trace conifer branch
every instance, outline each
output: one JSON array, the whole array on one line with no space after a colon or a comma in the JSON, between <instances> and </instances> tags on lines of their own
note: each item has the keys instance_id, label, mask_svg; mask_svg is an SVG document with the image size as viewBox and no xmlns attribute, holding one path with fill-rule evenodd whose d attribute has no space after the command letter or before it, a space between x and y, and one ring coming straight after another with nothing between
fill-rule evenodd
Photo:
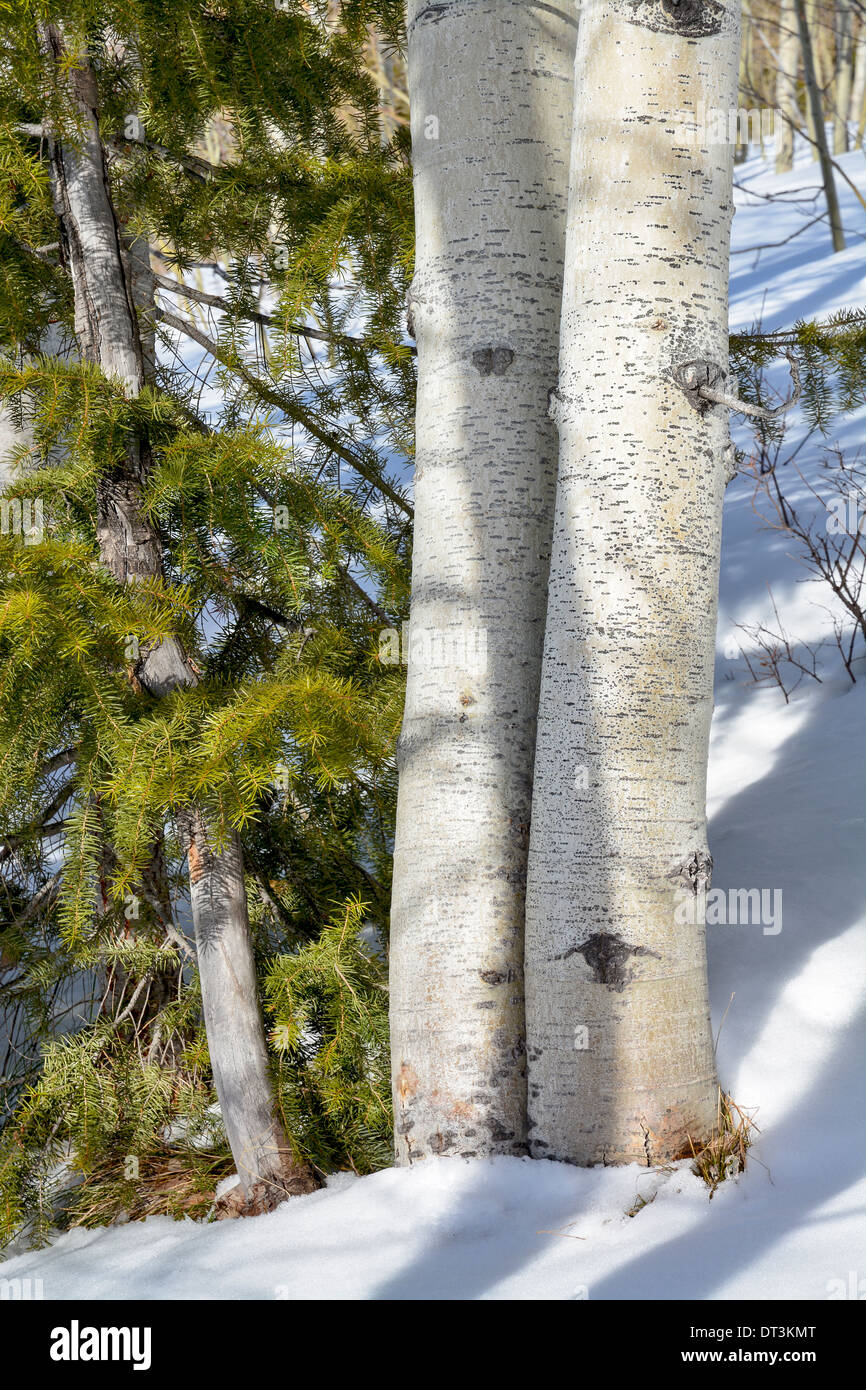
<instances>
[{"instance_id":1,"label":"conifer branch","mask_svg":"<svg viewBox=\"0 0 866 1390\"><path fill-rule=\"evenodd\" d=\"M373 352L378 350L376 345L364 339L337 333L330 333L308 325L296 324L283 325L278 316L251 309L241 309L238 315L247 320L268 326L275 325L283 331L296 336L333 345L351 347ZM158 286L168 292L229 314L236 312L235 307L223 297L206 292L167 276L156 273L154 277ZM413 356L418 350L412 345L405 345Z\"/></svg>"},{"instance_id":2,"label":"conifer branch","mask_svg":"<svg viewBox=\"0 0 866 1390\"><path fill-rule=\"evenodd\" d=\"M305 409L295 397L290 396L258 377L192 323L166 310L156 310L156 317L170 327L188 336L224 366L241 377L259 397L282 410L293 420L345 462L366 481L370 483L409 517L415 516L412 507L385 479L378 474L356 453L346 447L334 433L321 425L310 412Z\"/></svg>"},{"instance_id":3,"label":"conifer branch","mask_svg":"<svg viewBox=\"0 0 866 1390\"><path fill-rule=\"evenodd\" d=\"M10 857L16 847L35 834L42 838L48 838L66 828L69 822L64 819L52 822L51 817L55 816L71 797L74 790L74 783L71 779L59 789L43 809L41 816L20 830L2 838L3 847L0 851L0 863Z\"/></svg>"},{"instance_id":4,"label":"conifer branch","mask_svg":"<svg viewBox=\"0 0 866 1390\"><path fill-rule=\"evenodd\" d=\"M351 574L347 566L338 561L336 567L342 580L365 605L382 623L386 627L391 626L391 619L371 595L367 593ZM272 509L275 505L275 499L263 488L258 484L254 484L254 489L258 496Z\"/></svg>"},{"instance_id":5,"label":"conifer branch","mask_svg":"<svg viewBox=\"0 0 866 1390\"><path fill-rule=\"evenodd\" d=\"M42 910L51 908L59 895L61 879L64 871L61 866L51 877L34 895L29 904L19 916L7 924L8 929L14 931L22 927Z\"/></svg>"},{"instance_id":6,"label":"conifer branch","mask_svg":"<svg viewBox=\"0 0 866 1390\"><path fill-rule=\"evenodd\" d=\"M116 151L128 146L143 148L164 162L172 163L181 168L196 181L202 184L208 184L219 172L219 168L199 156L172 151L147 138L135 139L124 134L106 142L110 149Z\"/></svg>"}]
</instances>

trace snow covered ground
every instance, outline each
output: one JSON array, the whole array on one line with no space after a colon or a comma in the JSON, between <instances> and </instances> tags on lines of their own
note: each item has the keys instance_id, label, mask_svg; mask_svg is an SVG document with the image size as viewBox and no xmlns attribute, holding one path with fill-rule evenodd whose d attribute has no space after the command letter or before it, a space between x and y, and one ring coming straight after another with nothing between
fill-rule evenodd
<instances>
[{"instance_id":1,"label":"snow covered ground","mask_svg":"<svg viewBox=\"0 0 866 1390\"><path fill-rule=\"evenodd\" d=\"M826 594L805 578L788 541L759 527L747 479L728 488L723 548L717 694L708 785L715 887L782 890L782 930L740 924L707 928L714 1027L722 1024L718 1050L722 1082L761 1126L748 1170L713 1196L684 1164L668 1174L631 1167L591 1171L517 1159L467 1162L444 1159L360 1179L340 1174L322 1191L254 1220L206 1225L160 1218L108 1230L70 1232L42 1251L18 1255L2 1266L2 1276L42 1278L45 1298L462 1299L818 1299L866 1296L866 1146L861 1118L866 960L864 805L866 670L854 688L829 647L822 651L821 684L805 680L787 706L776 688L754 689L732 644L743 637L734 625L771 619L768 581L786 628L807 641L827 634ZM744 328L760 316L766 330L866 302L866 213L846 184L839 182L849 250L833 257L825 222L818 222L782 246L732 256L732 328ZM738 169L734 251L785 240L823 210L815 165L805 158L790 175L775 177L756 159ZM848 451L863 453L864 411L841 423L836 435ZM855 152L841 162L866 193L866 159ZM806 473L818 464L822 443L812 440L797 458ZM655 1199L632 1218L627 1210L655 1194ZM785 205L758 196L770 192L786 196Z\"/></svg>"}]
</instances>

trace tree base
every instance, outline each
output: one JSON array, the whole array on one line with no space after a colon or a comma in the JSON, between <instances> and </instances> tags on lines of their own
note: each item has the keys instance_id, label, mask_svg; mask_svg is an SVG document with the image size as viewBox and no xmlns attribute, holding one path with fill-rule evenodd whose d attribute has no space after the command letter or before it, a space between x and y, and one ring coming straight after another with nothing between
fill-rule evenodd
<instances>
[{"instance_id":1,"label":"tree base","mask_svg":"<svg viewBox=\"0 0 866 1390\"><path fill-rule=\"evenodd\" d=\"M247 1192L240 1182L216 1200L213 1210L213 1220L221 1220L257 1216L274 1210L290 1197L310 1194L323 1186L322 1181L312 1168L299 1165L273 1181L259 1180Z\"/></svg>"}]
</instances>

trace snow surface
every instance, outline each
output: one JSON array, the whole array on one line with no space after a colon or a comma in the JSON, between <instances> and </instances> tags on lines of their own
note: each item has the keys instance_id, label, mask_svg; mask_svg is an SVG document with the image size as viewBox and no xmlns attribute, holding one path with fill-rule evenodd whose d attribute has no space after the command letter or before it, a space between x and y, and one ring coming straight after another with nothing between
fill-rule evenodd
<instances>
[{"instance_id":1,"label":"snow surface","mask_svg":"<svg viewBox=\"0 0 866 1390\"><path fill-rule=\"evenodd\" d=\"M73 1230L42 1251L19 1254L2 1266L2 1276L42 1278L45 1298L420 1299L820 1299L866 1291L866 1151L861 1114L866 919L863 841L866 708L866 670L853 688L829 646L821 652L822 685L806 680L786 706L778 689L751 687L733 642L745 640L734 624L771 620L768 581L786 628L803 641L826 637L829 620L822 586L805 580L790 542L761 528L751 505L752 485L738 479L726 498L718 648L718 678L709 775L710 842L715 859L714 887L782 889L783 930L766 935L760 926L718 926L707 929L711 994L722 1082L760 1127L748 1170L709 1196L686 1163L665 1174L636 1167L582 1170L543 1161L430 1159L408 1170L333 1177L326 1189L253 1220L208 1224L159 1218L99 1231ZM850 249L833 257L825 219L779 247L732 256L732 328L744 328L760 317L767 330L844 306L866 306L866 212L841 180L839 190ZM756 158L738 168L734 250L785 240L822 211L816 165L803 156L792 174L776 177ZM865 411L842 421L836 437L853 453L862 448ZM866 160L854 152L840 162L866 192ZM813 438L797 458L806 474L818 466L822 444ZM784 206L756 195L785 194ZM634 1218L626 1211L656 1194ZM785 369L772 380L784 391Z\"/></svg>"}]
</instances>

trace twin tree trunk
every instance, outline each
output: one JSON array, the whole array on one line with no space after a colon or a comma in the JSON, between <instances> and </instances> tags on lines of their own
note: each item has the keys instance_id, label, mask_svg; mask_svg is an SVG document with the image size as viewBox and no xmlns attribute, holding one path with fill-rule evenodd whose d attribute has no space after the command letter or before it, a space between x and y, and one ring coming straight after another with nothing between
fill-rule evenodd
<instances>
[{"instance_id":1,"label":"twin tree trunk","mask_svg":"<svg viewBox=\"0 0 866 1390\"><path fill-rule=\"evenodd\" d=\"M562 278L575 16L571 6L528 6L516 0L410 0L407 34L417 235L415 275L410 300L419 367L416 449L414 569L406 705L398 752L399 781L391 935L391 1027L397 1162L407 1163L430 1154L526 1153L526 1091L522 938L533 759L556 463L556 436L547 414L547 396L555 379Z\"/></svg>"},{"instance_id":2,"label":"twin tree trunk","mask_svg":"<svg viewBox=\"0 0 866 1390\"><path fill-rule=\"evenodd\" d=\"M729 234L732 209L732 149L684 126L684 112L737 109L739 14L735 3L635 6L624 0L591 0L582 7L575 65L575 105L559 379L553 406L559 430L559 470L537 744L526 914L530 1153L580 1164L668 1161L707 1140L716 1119L717 1083L708 1005L703 902L712 867L706 841L705 788L711 714L722 507L729 439L727 409L701 400L698 385L721 385L727 371Z\"/></svg>"},{"instance_id":3,"label":"twin tree trunk","mask_svg":"<svg viewBox=\"0 0 866 1390\"><path fill-rule=\"evenodd\" d=\"M272 1206L289 1192L309 1191L318 1184L311 1171L293 1160L287 1139L276 1119L263 1027L259 1010L240 843L234 831L220 837L199 810L191 808L179 817L188 855L191 904L209 1052L224 1123L242 1187L252 1210ZM91 69L83 62L67 76L68 90L82 125L78 142L51 141L52 184L64 252L74 291L76 337L82 359L96 364L132 398L145 386L145 363L132 289L136 269L124 252L112 202L98 118L96 83ZM142 488L150 462L146 439L131 443L125 462L99 482L97 532L101 559L120 584L162 575L161 540L142 509ZM197 676L176 639L170 638L143 652L134 673L143 689L157 698L196 682ZM59 81L65 55L62 31L47 25L42 33L46 60Z\"/></svg>"},{"instance_id":4,"label":"twin tree trunk","mask_svg":"<svg viewBox=\"0 0 866 1390\"><path fill-rule=\"evenodd\" d=\"M729 456L727 410L701 398L700 385L721 387L727 371L727 308L732 149L698 128L698 111L737 110L739 8L703 0L636 6L627 0L592 0L581 7L573 88L565 71L573 13L453 0L410 9L409 58L418 241L412 304L419 362L415 560L406 714L398 754L400 776L392 922L392 1034L398 1163L436 1153L524 1153L553 1158L579 1163L668 1161L708 1139L716 1120L717 1084L707 997L704 904L710 876L705 810L722 506ZM561 295L560 382L551 406L559 429L558 481L540 697L538 655L544 618L554 450L542 409L552 384ZM561 273L564 152L571 147L565 275ZM537 708L537 739L528 880L523 876ZM523 1073L524 1020L529 1054L528 1118Z\"/></svg>"}]
</instances>

